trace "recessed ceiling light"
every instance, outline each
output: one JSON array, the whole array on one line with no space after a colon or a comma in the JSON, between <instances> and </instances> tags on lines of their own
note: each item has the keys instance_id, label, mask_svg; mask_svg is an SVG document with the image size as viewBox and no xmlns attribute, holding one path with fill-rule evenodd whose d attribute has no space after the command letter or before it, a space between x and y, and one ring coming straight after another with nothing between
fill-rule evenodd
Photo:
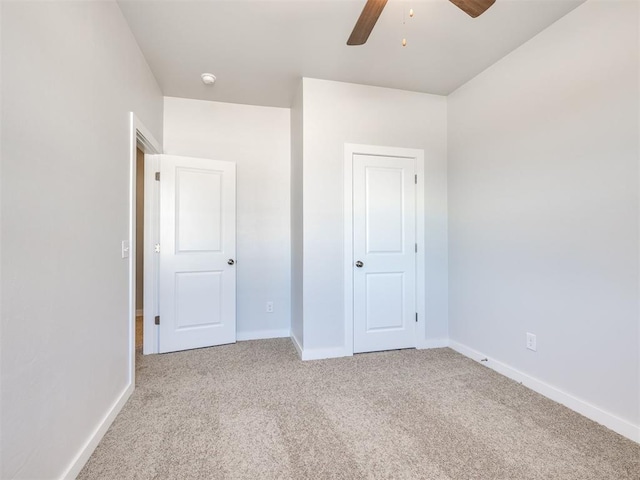
<instances>
[{"instance_id":1,"label":"recessed ceiling light","mask_svg":"<svg viewBox=\"0 0 640 480\"><path fill-rule=\"evenodd\" d=\"M203 73L202 75L201 73L201 78L204 84L207 85L212 85L215 83L216 79L215 75L214 75L210 73Z\"/></svg>"}]
</instances>

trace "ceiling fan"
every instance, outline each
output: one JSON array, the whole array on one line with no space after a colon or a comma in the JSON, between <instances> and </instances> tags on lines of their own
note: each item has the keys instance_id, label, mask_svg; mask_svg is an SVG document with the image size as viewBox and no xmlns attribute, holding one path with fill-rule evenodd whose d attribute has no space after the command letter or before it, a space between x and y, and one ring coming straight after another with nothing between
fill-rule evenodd
<instances>
[{"instance_id":1,"label":"ceiling fan","mask_svg":"<svg viewBox=\"0 0 640 480\"><path fill-rule=\"evenodd\" d=\"M361 45L366 42L388 0L367 0L359 18L347 42L347 45ZM475 18L485 12L489 7L495 3L495 0L450 0L451 2L470 16Z\"/></svg>"}]
</instances>

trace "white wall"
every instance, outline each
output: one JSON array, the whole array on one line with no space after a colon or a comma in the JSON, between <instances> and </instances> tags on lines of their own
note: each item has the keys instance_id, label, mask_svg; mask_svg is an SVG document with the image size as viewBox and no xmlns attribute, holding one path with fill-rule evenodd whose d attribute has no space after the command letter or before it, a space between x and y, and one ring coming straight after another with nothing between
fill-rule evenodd
<instances>
[{"instance_id":1,"label":"white wall","mask_svg":"<svg viewBox=\"0 0 640 480\"><path fill-rule=\"evenodd\" d=\"M449 96L449 180L450 338L621 419L622 424L606 414L597 418L630 433L640 424L639 317L639 255L638 114L639 97L638 2L590 1L584 4ZM538 349L535 353L524 348L526 331L537 334Z\"/></svg>"},{"instance_id":2,"label":"white wall","mask_svg":"<svg viewBox=\"0 0 640 480\"><path fill-rule=\"evenodd\" d=\"M59 478L67 470L129 383L128 314L128 261L120 258L120 242L129 236L129 112L133 110L158 140L162 134L162 95L115 2L2 2L2 241L1 382L2 463L0 478Z\"/></svg>"},{"instance_id":3,"label":"white wall","mask_svg":"<svg viewBox=\"0 0 640 480\"><path fill-rule=\"evenodd\" d=\"M164 120L164 153L232 161L237 164L237 323L238 339L279 336L289 336L291 319L291 265L290 184L290 110L285 108L261 107L165 97ZM274 313L265 313L266 301L274 301Z\"/></svg>"},{"instance_id":4,"label":"white wall","mask_svg":"<svg viewBox=\"0 0 640 480\"><path fill-rule=\"evenodd\" d=\"M343 222L343 207L344 143L351 143L425 149L425 185L426 257L425 261L427 314L426 323L426 337L430 340L447 339L447 169L446 98L426 94L305 78L303 84L304 158L303 162L304 230L304 349L344 349Z\"/></svg>"},{"instance_id":5,"label":"white wall","mask_svg":"<svg viewBox=\"0 0 640 480\"><path fill-rule=\"evenodd\" d=\"M291 110L291 172L290 177L291 199L291 298L292 302L291 311L291 334L298 346L303 348L303 263L304 259L303 254L303 174L303 101L302 81L301 80L293 100Z\"/></svg>"}]
</instances>

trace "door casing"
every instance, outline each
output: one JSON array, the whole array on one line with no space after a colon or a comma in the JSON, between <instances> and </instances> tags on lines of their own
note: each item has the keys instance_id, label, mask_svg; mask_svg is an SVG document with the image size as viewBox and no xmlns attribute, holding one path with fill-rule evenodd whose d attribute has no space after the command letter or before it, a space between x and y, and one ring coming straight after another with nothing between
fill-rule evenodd
<instances>
[{"instance_id":1,"label":"door casing","mask_svg":"<svg viewBox=\"0 0 640 480\"><path fill-rule=\"evenodd\" d=\"M162 148L160 144L135 114L130 112L130 147L129 170L129 233L128 237L130 254L128 266L129 280L128 288L129 292L128 312L129 320L129 349L130 355L129 360L131 385L135 385L135 331L136 313L135 302L136 280L136 256L142 254L147 260L146 241L142 252L136 252L136 225L138 221L136 214L137 191L136 187L137 171L137 147L145 153L145 167L149 156L162 153ZM147 268L145 263L143 281L145 291L147 288ZM146 212L147 194L145 191L145 222L144 229L146 235L147 211ZM143 327L146 342L147 329ZM147 297L145 292L144 302L146 306ZM147 183L145 177L145 189ZM145 313L149 309L145 308Z\"/></svg>"},{"instance_id":2,"label":"door casing","mask_svg":"<svg viewBox=\"0 0 640 480\"><path fill-rule=\"evenodd\" d=\"M416 232L417 250L416 259L416 311L418 315L418 320L416 328L416 348L424 348L426 333L425 320L426 314L425 293L425 212L424 201L425 197L424 186L424 151L420 149L367 145L346 143L344 149L344 182L343 187L344 209L344 325L345 337L344 341L346 354L353 355L354 348L354 304L353 267L354 263L353 250L353 157L358 154L367 155L415 159L417 180L416 191Z\"/></svg>"},{"instance_id":3,"label":"door casing","mask_svg":"<svg viewBox=\"0 0 640 480\"><path fill-rule=\"evenodd\" d=\"M160 171L160 155L145 155L144 216L144 287L143 348L143 355L159 353L159 342L158 327L155 323L155 316L159 314L159 256L154 247L160 243L160 223L159 219L160 205L160 185L155 179L155 174Z\"/></svg>"}]
</instances>

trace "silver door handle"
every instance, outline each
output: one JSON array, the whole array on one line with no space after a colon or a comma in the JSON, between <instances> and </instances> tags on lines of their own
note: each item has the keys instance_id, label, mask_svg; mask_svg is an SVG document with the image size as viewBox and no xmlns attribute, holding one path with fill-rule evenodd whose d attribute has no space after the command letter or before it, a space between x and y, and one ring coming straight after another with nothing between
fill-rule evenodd
<instances>
[{"instance_id":1,"label":"silver door handle","mask_svg":"<svg viewBox=\"0 0 640 480\"><path fill-rule=\"evenodd\" d=\"M235 261L233 259L229 259L227 263L229 264L227 265L234 265Z\"/></svg>"},{"instance_id":2,"label":"silver door handle","mask_svg":"<svg viewBox=\"0 0 640 480\"><path fill-rule=\"evenodd\" d=\"M365 265L364 264L362 261L356 261L355 264L356 267L361 268Z\"/></svg>"}]
</instances>

